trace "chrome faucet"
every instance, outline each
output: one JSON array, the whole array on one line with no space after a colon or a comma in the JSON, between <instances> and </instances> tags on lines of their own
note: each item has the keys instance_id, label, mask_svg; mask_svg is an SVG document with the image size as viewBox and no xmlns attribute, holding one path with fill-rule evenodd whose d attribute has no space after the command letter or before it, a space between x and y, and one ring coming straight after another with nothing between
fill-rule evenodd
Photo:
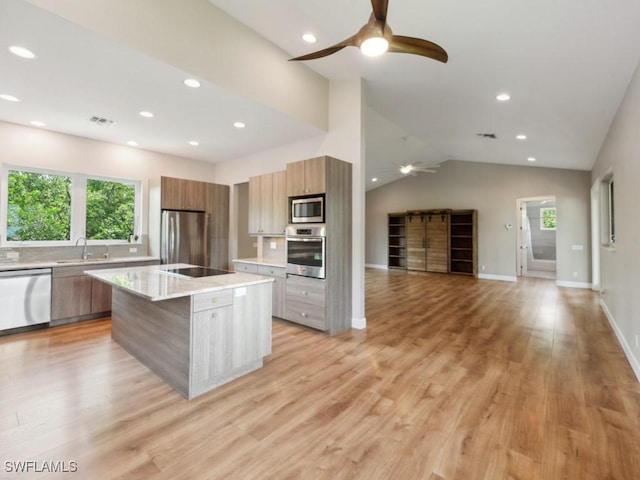
<instances>
[{"instance_id":1,"label":"chrome faucet","mask_svg":"<svg viewBox=\"0 0 640 480\"><path fill-rule=\"evenodd\" d=\"M89 258L88 257L92 255L92 254L87 252L87 239L85 236L81 236L79 237L78 237L75 243L75 247L76 245L77 247L80 240L84 240L84 243L82 255L82 260L85 261Z\"/></svg>"}]
</instances>

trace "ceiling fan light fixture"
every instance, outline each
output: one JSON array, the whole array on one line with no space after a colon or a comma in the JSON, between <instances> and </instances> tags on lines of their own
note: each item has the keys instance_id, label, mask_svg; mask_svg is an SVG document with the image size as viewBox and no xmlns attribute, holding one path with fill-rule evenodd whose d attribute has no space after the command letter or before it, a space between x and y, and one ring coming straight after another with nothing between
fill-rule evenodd
<instances>
[{"instance_id":1,"label":"ceiling fan light fixture","mask_svg":"<svg viewBox=\"0 0 640 480\"><path fill-rule=\"evenodd\" d=\"M316 43L317 40L315 35L311 33L304 33L302 37L305 42L310 43Z\"/></svg>"},{"instance_id":2,"label":"ceiling fan light fixture","mask_svg":"<svg viewBox=\"0 0 640 480\"><path fill-rule=\"evenodd\" d=\"M361 52L366 56L373 57L379 56L386 52L389 47L389 43L385 37L370 37L366 39L361 43L360 48Z\"/></svg>"},{"instance_id":3,"label":"ceiling fan light fixture","mask_svg":"<svg viewBox=\"0 0 640 480\"><path fill-rule=\"evenodd\" d=\"M410 173L413 169L413 166L409 164L410 165L404 165L400 167L400 172L405 175Z\"/></svg>"}]
</instances>

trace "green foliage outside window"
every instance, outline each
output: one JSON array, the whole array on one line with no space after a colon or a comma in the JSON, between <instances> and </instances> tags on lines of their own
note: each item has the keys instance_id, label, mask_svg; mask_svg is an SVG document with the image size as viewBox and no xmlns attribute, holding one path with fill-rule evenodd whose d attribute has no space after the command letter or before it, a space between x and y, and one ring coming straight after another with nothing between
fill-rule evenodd
<instances>
[{"instance_id":1,"label":"green foliage outside window","mask_svg":"<svg viewBox=\"0 0 640 480\"><path fill-rule=\"evenodd\" d=\"M72 183L72 176L10 170L8 174L7 217L7 241L71 241ZM86 221L84 226L88 240L127 240L134 231L135 211L135 186L124 182L86 179ZM83 226L75 226L80 231Z\"/></svg>"},{"instance_id":2,"label":"green foliage outside window","mask_svg":"<svg viewBox=\"0 0 640 480\"><path fill-rule=\"evenodd\" d=\"M134 219L135 187L121 182L97 180L87 180L86 217L86 230L87 238L91 240L127 240L134 230Z\"/></svg>"},{"instance_id":3,"label":"green foliage outside window","mask_svg":"<svg viewBox=\"0 0 640 480\"><path fill-rule=\"evenodd\" d=\"M541 230L556 230L556 208L541 208Z\"/></svg>"},{"instance_id":4,"label":"green foliage outside window","mask_svg":"<svg viewBox=\"0 0 640 480\"><path fill-rule=\"evenodd\" d=\"M7 239L11 241L61 241L70 239L71 209L71 178L65 176L15 171L10 171L8 177Z\"/></svg>"}]
</instances>

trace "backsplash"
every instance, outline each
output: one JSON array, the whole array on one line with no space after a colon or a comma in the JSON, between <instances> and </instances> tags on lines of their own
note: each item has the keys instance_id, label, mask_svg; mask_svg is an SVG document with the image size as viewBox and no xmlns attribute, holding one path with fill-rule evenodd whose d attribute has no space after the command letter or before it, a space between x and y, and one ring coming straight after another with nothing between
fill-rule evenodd
<instances>
[{"instance_id":1,"label":"backsplash","mask_svg":"<svg viewBox=\"0 0 640 480\"><path fill-rule=\"evenodd\" d=\"M39 246L19 247L15 247L0 247L0 264L24 263L81 259L84 246ZM91 259L112 258L133 257L148 256L148 247L147 243L128 243L124 244L100 245L88 245L87 250ZM135 251L129 251L135 248Z\"/></svg>"},{"instance_id":2,"label":"backsplash","mask_svg":"<svg viewBox=\"0 0 640 480\"><path fill-rule=\"evenodd\" d=\"M262 258L285 259L286 257L286 242L284 237L262 237ZM275 249L271 248L272 244L275 244Z\"/></svg>"}]
</instances>

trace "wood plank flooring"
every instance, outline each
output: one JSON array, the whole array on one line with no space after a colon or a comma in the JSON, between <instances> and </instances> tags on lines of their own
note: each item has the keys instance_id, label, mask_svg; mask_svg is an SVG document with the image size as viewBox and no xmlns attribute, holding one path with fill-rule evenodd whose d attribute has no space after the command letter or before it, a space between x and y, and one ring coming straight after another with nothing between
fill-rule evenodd
<instances>
[{"instance_id":1,"label":"wood plank flooring","mask_svg":"<svg viewBox=\"0 0 640 480\"><path fill-rule=\"evenodd\" d=\"M570 479L640 479L640 387L591 291L557 288L551 280L525 279L517 283L476 280L462 276L368 270L366 310L368 328L331 337L277 320L273 327L273 354L266 359L264 368L188 402L110 340L110 320L94 321L0 338L0 478L165 479L425 479L437 480ZM8 473L7 461L77 462L77 473Z\"/></svg>"}]
</instances>

